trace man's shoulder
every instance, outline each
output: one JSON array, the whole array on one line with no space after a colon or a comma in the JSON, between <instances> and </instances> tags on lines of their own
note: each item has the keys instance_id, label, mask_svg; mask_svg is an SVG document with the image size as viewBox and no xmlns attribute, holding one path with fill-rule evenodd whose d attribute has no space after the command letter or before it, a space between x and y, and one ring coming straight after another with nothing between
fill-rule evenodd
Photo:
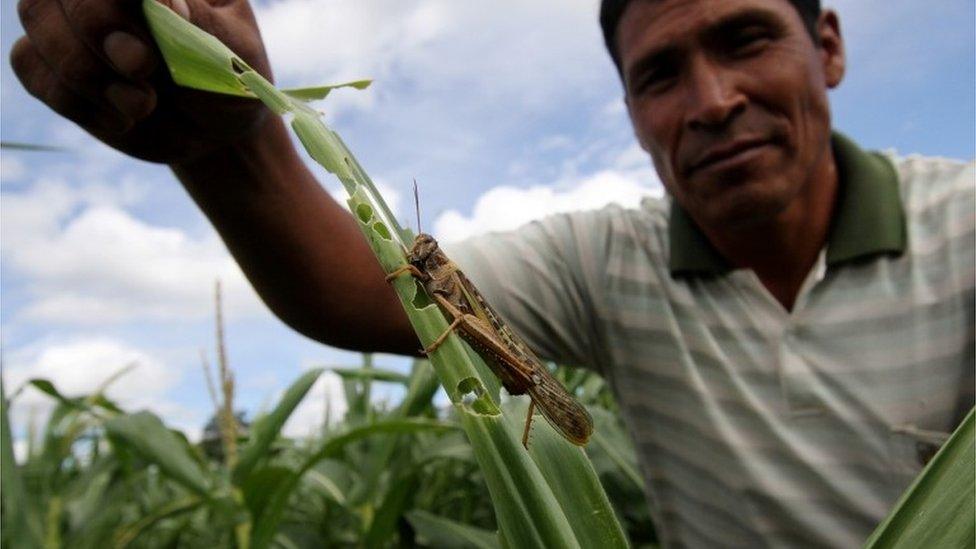
<instances>
[{"instance_id":1,"label":"man's shoulder","mask_svg":"<svg viewBox=\"0 0 976 549\"><path fill-rule=\"evenodd\" d=\"M909 214L918 213L935 208L942 208L952 206L965 206L972 210L972 201L976 194L976 162L915 154L901 156L891 150L883 153L891 162L897 173L902 200Z\"/></svg>"},{"instance_id":2,"label":"man's shoulder","mask_svg":"<svg viewBox=\"0 0 976 549\"><path fill-rule=\"evenodd\" d=\"M976 236L976 162L966 162L944 158L913 155L902 157L890 154L890 158L896 170L906 219L906 226L910 256L932 265L954 265L968 273L965 280L972 281L974 240ZM943 272L939 266L938 275Z\"/></svg>"},{"instance_id":3,"label":"man's shoulder","mask_svg":"<svg viewBox=\"0 0 976 549\"><path fill-rule=\"evenodd\" d=\"M601 207L569 211L547 216L539 220L540 223L580 223L612 225L621 223L630 224L652 225L666 227L670 211L670 200L658 192L641 197L638 203L623 204L616 202L611 202Z\"/></svg>"},{"instance_id":4,"label":"man's shoulder","mask_svg":"<svg viewBox=\"0 0 976 549\"><path fill-rule=\"evenodd\" d=\"M570 240L575 241L583 237L588 240L597 235L611 235L619 237L627 234L638 235L646 235L666 231L670 209L670 201L659 195L649 195L642 198L638 204L623 204L612 202L598 208L582 209L551 214L522 226L508 234L522 236L541 235L545 237L561 241Z\"/></svg>"},{"instance_id":5,"label":"man's shoulder","mask_svg":"<svg viewBox=\"0 0 976 549\"><path fill-rule=\"evenodd\" d=\"M653 257L666 253L668 223L670 204L666 198L650 195L640 200L639 204L624 205L611 203L598 208L576 210L550 214L512 230L488 232L457 242L447 243L450 252L468 260L469 256L493 257L512 254L514 249L539 258L573 258L584 264L602 263L622 254L628 256L638 253L643 256Z\"/></svg>"}]
</instances>

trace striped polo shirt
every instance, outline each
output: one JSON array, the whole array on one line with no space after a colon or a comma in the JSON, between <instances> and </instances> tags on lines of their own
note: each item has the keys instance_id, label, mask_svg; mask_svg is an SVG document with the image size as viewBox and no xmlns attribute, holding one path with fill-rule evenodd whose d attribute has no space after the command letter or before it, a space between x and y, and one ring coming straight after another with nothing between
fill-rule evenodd
<instances>
[{"instance_id":1,"label":"striped polo shirt","mask_svg":"<svg viewBox=\"0 0 976 549\"><path fill-rule=\"evenodd\" d=\"M934 451L974 404L974 235L976 204L974 165L949 160L865 152L840 134L832 138L841 189L826 246L803 284L792 312L784 309L751 270L730 268L687 215L667 199L646 199L638 210L617 207L552 216L508 233L493 233L446 247L451 255L502 315L540 355L557 362L591 368L604 375L614 391L636 446L652 514L662 543L668 547L858 546L867 538Z\"/></svg>"}]
</instances>

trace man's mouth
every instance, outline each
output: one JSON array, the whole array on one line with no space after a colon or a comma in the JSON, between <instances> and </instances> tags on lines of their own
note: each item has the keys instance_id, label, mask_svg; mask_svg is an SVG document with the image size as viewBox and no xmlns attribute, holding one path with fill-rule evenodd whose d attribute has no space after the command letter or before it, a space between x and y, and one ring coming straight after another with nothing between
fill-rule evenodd
<instances>
[{"instance_id":1,"label":"man's mouth","mask_svg":"<svg viewBox=\"0 0 976 549\"><path fill-rule=\"evenodd\" d=\"M766 146L771 144L771 140L767 138L742 139L710 148L689 166L688 173L710 169L723 169L732 167L740 163L749 161Z\"/></svg>"}]
</instances>

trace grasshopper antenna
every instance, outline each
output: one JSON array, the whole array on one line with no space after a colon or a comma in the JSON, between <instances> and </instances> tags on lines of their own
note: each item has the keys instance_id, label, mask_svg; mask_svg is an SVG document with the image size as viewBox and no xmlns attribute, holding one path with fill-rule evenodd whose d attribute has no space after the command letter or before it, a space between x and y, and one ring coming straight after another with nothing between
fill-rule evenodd
<instances>
[{"instance_id":1,"label":"grasshopper antenna","mask_svg":"<svg viewBox=\"0 0 976 549\"><path fill-rule=\"evenodd\" d=\"M415 208L417 219L417 224L418 234L422 233L420 220L419 199L419 194L418 187L415 177L413 180L413 187L415 202Z\"/></svg>"}]
</instances>

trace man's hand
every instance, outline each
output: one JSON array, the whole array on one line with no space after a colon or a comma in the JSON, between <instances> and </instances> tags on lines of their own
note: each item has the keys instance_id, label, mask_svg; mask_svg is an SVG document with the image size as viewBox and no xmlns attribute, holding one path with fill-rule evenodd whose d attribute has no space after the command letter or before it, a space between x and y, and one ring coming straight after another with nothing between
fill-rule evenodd
<instances>
[{"instance_id":1,"label":"man's hand","mask_svg":"<svg viewBox=\"0 0 976 549\"><path fill-rule=\"evenodd\" d=\"M180 181L212 223L263 300L285 322L310 337L332 345L366 351L416 353L417 339L397 298L351 216L331 198L304 164L291 142L285 123L255 100L181 89L172 82L144 23L139 0L20 0L18 8L27 34L15 44L10 58L15 71L29 92L106 143L123 152L142 159L169 164ZM246 0L160 0L224 42L258 72L270 79L269 65L252 12Z\"/></svg>"},{"instance_id":2,"label":"man's hand","mask_svg":"<svg viewBox=\"0 0 976 549\"><path fill-rule=\"evenodd\" d=\"M144 21L140 0L19 0L18 9L26 34L12 46L11 66L27 90L58 113L74 121L91 134L120 151L140 159L177 165L205 156L256 131L269 113L258 101L190 90L174 85ZM165 0L161 2L222 41L266 78L271 78L269 62L248 0Z\"/></svg>"}]
</instances>

